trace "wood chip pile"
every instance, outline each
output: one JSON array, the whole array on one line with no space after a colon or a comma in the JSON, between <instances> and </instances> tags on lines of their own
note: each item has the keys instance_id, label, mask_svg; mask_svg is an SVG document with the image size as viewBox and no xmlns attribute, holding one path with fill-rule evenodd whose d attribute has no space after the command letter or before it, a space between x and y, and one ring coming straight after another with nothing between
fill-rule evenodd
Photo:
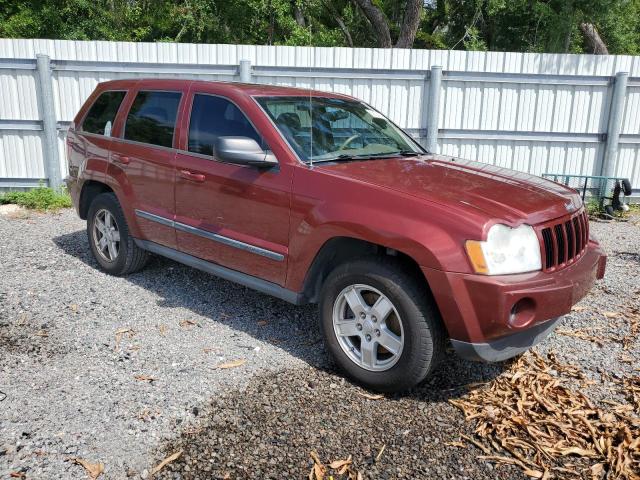
<instances>
[{"instance_id":1,"label":"wood chip pile","mask_svg":"<svg viewBox=\"0 0 640 480\"><path fill-rule=\"evenodd\" d=\"M517 465L531 478L545 478L640 479L640 377L625 378L614 383L612 388L626 401L619 402L605 401L597 406L579 387L590 384L577 367L559 363L552 353L546 359L532 351L519 358L509 370L485 386L472 391L462 398L449 401L463 411L467 420L474 421L477 439L467 439L486 453L482 458L495 462Z\"/></svg>"}]
</instances>

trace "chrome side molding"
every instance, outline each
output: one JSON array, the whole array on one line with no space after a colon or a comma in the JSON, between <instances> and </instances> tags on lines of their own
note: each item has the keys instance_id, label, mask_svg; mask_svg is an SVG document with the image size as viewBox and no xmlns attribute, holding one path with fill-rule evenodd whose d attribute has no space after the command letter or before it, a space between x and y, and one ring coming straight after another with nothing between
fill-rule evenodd
<instances>
[{"instance_id":1,"label":"chrome side molding","mask_svg":"<svg viewBox=\"0 0 640 480\"><path fill-rule=\"evenodd\" d=\"M284 261L284 255L279 253L237 240L221 235L201 229L154 214L144 211L136 209L135 214L140 217L175 229L184 232L199 236L216 242L268 258L275 261Z\"/></svg>"}]
</instances>

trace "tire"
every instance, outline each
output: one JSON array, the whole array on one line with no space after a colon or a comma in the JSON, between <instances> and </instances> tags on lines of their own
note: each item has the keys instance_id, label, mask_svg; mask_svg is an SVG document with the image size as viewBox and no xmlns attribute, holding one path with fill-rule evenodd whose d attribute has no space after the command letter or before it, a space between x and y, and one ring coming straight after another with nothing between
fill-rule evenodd
<instances>
[{"instance_id":1,"label":"tire","mask_svg":"<svg viewBox=\"0 0 640 480\"><path fill-rule=\"evenodd\" d=\"M622 189L623 192L625 196L630 196L632 193L632 189L630 181L627 179L623 179L621 183Z\"/></svg>"},{"instance_id":2,"label":"tire","mask_svg":"<svg viewBox=\"0 0 640 480\"><path fill-rule=\"evenodd\" d=\"M92 254L102 269L111 275L122 276L135 272L143 268L148 260L149 253L138 247L129 233L128 227L121 207L114 193L104 193L97 196L90 205L87 218L87 233ZM99 240L105 235L100 228L95 226L100 225L109 225L111 230L109 239L113 240L115 248L110 248L108 240L106 248ZM119 237L119 241L114 241Z\"/></svg>"},{"instance_id":3,"label":"tire","mask_svg":"<svg viewBox=\"0 0 640 480\"><path fill-rule=\"evenodd\" d=\"M612 205L606 205L604 208L605 214L609 216L609 217L613 217L615 213L615 211Z\"/></svg>"},{"instance_id":4,"label":"tire","mask_svg":"<svg viewBox=\"0 0 640 480\"><path fill-rule=\"evenodd\" d=\"M337 267L324 282L320 299L321 328L327 349L336 363L348 376L372 390L384 392L398 392L407 390L424 380L444 355L446 333L439 312L429 292L425 280L409 272L406 267L392 257L372 257L355 260ZM384 312L385 308L378 308L376 302L382 298L378 294L385 296L391 305L391 313L381 320L373 317L376 311ZM347 298L364 300L369 309L362 317L365 308L355 307L361 314L355 314ZM395 355L381 344L388 343L399 353ZM340 326L334 326L334 314ZM398 337L403 345L397 349ZM396 337L389 337L389 330ZM354 332L357 336L346 336ZM344 335L337 334L339 329ZM354 298L353 292L359 293Z\"/></svg>"}]
</instances>

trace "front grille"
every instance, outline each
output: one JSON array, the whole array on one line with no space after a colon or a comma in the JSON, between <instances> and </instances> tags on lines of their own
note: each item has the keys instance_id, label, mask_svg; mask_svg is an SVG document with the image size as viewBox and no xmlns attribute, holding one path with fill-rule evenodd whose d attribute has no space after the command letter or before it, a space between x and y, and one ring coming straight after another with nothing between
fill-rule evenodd
<instances>
[{"instance_id":1,"label":"front grille","mask_svg":"<svg viewBox=\"0 0 640 480\"><path fill-rule=\"evenodd\" d=\"M545 270L556 270L564 267L572 263L582 255L587 247L589 235L588 230L588 219L585 212L581 211L568 218L545 225L541 228L542 250L543 248L542 256Z\"/></svg>"}]
</instances>

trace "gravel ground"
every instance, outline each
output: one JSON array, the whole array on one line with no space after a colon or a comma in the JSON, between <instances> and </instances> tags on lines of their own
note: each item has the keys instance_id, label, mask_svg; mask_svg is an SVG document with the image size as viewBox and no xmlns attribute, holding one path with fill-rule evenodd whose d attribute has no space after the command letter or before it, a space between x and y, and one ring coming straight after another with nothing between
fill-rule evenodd
<instances>
[{"instance_id":1,"label":"gravel ground","mask_svg":"<svg viewBox=\"0 0 640 480\"><path fill-rule=\"evenodd\" d=\"M353 456L354 464L366 479L401 478L522 478L518 470L477 460L480 450L449 446L472 428L447 400L463 395L467 383L488 381L508 366L467 363L450 355L432 378L408 395L369 399L364 390L345 381L327 362L317 330L315 308L293 306L164 259L156 258L144 271L126 278L112 278L99 271L89 253L83 222L71 210L57 214L0 215L0 459L0 479L24 472L26 478L87 478L83 467L72 461L75 457L106 466L102 478L146 478L161 459L182 449L182 456L162 470L159 476L175 478L306 478L312 465L309 454L314 449L325 462ZM624 312L640 306L640 217L623 224L592 223L592 229L610 255L607 275L564 321L562 329L583 331L598 338L582 339L556 334L537 349L556 352L560 361L579 365L594 381L593 398L608 397L607 379L637 373L640 350L635 340L626 351L618 339L629 332ZM216 369L219 365L238 360L247 361L236 368Z\"/></svg>"}]
</instances>

